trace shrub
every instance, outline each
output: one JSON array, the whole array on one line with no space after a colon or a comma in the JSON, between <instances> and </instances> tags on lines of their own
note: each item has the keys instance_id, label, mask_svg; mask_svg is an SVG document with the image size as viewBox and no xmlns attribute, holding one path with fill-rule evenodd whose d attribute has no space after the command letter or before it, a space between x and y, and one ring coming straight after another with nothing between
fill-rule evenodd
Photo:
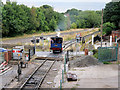
<instances>
[{"instance_id":1,"label":"shrub","mask_svg":"<svg viewBox=\"0 0 120 90\"><path fill-rule=\"evenodd\" d=\"M103 24L103 34L104 34L108 35L112 33L110 32L116 28L116 27L113 23L107 22Z\"/></svg>"}]
</instances>

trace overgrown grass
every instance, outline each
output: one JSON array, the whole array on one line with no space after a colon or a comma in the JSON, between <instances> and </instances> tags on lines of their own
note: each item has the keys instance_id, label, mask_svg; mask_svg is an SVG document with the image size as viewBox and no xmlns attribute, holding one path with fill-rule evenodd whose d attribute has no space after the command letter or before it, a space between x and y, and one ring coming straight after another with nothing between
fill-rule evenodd
<instances>
[{"instance_id":1,"label":"overgrown grass","mask_svg":"<svg viewBox=\"0 0 120 90\"><path fill-rule=\"evenodd\" d=\"M104 61L103 64L113 64L110 62Z\"/></svg>"},{"instance_id":2,"label":"overgrown grass","mask_svg":"<svg viewBox=\"0 0 120 90\"><path fill-rule=\"evenodd\" d=\"M54 31L43 32L39 31L40 32L36 32L32 34L26 34L13 37L6 37L2 38L3 42L5 40L9 40L19 38L23 38L35 36L47 35L52 34L56 34L56 32ZM60 31L60 33L71 32L72 31L76 31L85 30L83 29L69 29L71 30Z\"/></svg>"},{"instance_id":3,"label":"overgrown grass","mask_svg":"<svg viewBox=\"0 0 120 90\"><path fill-rule=\"evenodd\" d=\"M37 47L37 51L50 51L49 47L50 49L50 42L48 40L44 40L44 48L43 48L38 49ZM63 41L69 41L75 39L76 35L76 33L74 34L61 36L63 37ZM82 36L83 36L87 35L96 31L98 31L98 29L93 30L91 31L92 30L88 31L81 32ZM82 29L72 29L70 30L65 31L61 31L62 33L65 32L70 32L74 30L75 31L79 30L77 31L84 30ZM19 43L16 45L27 45L34 46L34 44L32 43L28 43L22 44L24 43ZM36 46L41 46L42 48L43 45L41 41L38 43L36 43ZM76 45L69 47L71 48L77 48L74 46ZM81 50L83 51L84 47L84 43ZM90 38L85 41L89 41L91 38L90 36ZM50 32L45 35L52 33ZM81 44L82 43L79 43L79 47ZM55 31L54 33L56 33ZM31 34L30 36L32 36ZM24 35L23 37L25 37ZM36 33L36 35L37 35L37 34ZM27 36L26 35L26 37L27 37ZM88 48L88 45L87 46Z\"/></svg>"},{"instance_id":4,"label":"overgrown grass","mask_svg":"<svg viewBox=\"0 0 120 90\"><path fill-rule=\"evenodd\" d=\"M52 34L56 34L56 32L54 31L42 32L38 31L40 32L37 32L33 34L25 34L20 36L12 37L6 37L2 38L3 42L5 40L9 40L19 38L25 38L35 36L48 35ZM60 31L60 33L63 33L75 31L80 31L85 29L69 29L71 30ZM95 28L93 31L98 29L99 28ZM84 28L87 29L89 28Z\"/></svg>"}]
</instances>

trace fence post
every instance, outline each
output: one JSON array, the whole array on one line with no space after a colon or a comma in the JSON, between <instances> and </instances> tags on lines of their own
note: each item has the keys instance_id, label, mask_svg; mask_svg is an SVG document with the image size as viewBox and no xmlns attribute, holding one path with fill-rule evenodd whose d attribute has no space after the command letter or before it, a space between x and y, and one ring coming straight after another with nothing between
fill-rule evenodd
<instances>
[{"instance_id":1,"label":"fence post","mask_svg":"<svg viewBox=\"0 0 120 90\"><path fill-rule=\"evenodd\" d=\"M119 56L120 58L119 53L119 43L118 46L118 64L119 62Z\"/></svg>"},{"instance_id":2,"label":"fence post","mask_svg":"<svg viewBox=\"0 0 120 90\"><path fill-rule=\"evenodd\" d=\"M35 55L35 47L33 47L33 51Z\"/></svg>"},{"instance_id":3,"label":"fence post","mask_svg":"<svg viewBox=\"0 0 120 90\"><path fill-rule=\"evenodd\" d=\"M118 58L118 47L119 49L118 44L117 42L116 49L116 61Z\"/></svg>"},{"instance_id":4,"label":"fence post","mask_svg":"<svg viewBox=\"0 0 120 90\"><path fill-rule=\"evenodd\" d=\"M60 80L60 90L62 90L62 80Z\"/></svg>"},{"instance_id":5,"label":"fence post","mask_svg":"<svg viewBox=\"0 0 120 90\"><path fill-rule=\"evenodd\" d=\"M67 63L69 60L69 51L67 49Z\"/></svg>"},{"instance_id":6,"label":"fence post","mask_svg":"<svg viewBox=\"0 0 120 90\"><path fill-rule=\"evenodd\" d=\"M65 57L64 68L64 73L66 73L66 55L65 53Z\"/></svg>"},{"instance_id":7,"label":"fence post","mask_svg":"<svg viewBox=\"0 0 120 90\"><path fill-rule=\"evenodd\" d=\"M98 47L98 60L100 61L100 57L99 59L100 56L99 53L100 55L100 47Z\"/></svg>"},{"instance_id":8,"label":"fence post","mask_svg":"<svg viewBox=\"0 0 120 90\"><path fill-rule=\"evenodd\" d=\"M30 60L30 48L29 50L29 62Z\"/></svg>"},{"instance_id":9,"label":"fence post","mask_svg":"<svg viewBox=\"0 0 120 90\"><path fill-rule=\"evenodd\" d=\"M64 83L64 71L62 69L62 83Z\"/></svg>"}]
</instances>

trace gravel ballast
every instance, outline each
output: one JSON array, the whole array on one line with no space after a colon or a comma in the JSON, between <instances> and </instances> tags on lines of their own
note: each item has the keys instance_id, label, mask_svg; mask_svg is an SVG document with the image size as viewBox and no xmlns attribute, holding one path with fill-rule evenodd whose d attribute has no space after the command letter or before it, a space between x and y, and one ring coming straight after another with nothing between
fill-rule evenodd
<instances>
[{"instance_id":1,"label":"gravel ballast","mask_svg":"<svg viewBox=\"0 0 120 90\"><path fill-rule=\"evenodd\" d=\"M98 65L101 64L97 61L99 60L91 56L87 55L87 56L78 57L75 59L71 61L70 62L70 67L86 67L94 65Z\"/></svg>"}]
</instances>

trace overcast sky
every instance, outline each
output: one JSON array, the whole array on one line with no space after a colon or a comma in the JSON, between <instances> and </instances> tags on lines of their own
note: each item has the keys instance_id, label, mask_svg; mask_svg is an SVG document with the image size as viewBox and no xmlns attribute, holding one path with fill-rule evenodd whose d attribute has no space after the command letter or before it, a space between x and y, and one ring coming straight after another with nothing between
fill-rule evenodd
<instances>
[{"instance_id":1,"label":"overcast sky","mask_svg":"<svg viewBox=\"0 0 120 90\"><path fill-rule=\"evenodd\" d=\"M62 12L64 12L69 9L74 8L82 10L100 10L105 7L105 4L112 1L113 0L9 0L11 1L15 1L19 4L23 4L29 6L29 7L36 6L34 7L39 7L43 5L47 4L53 7L55 11ZM6 0L2 0L4 4L6 1Z\"/></svg>"},{"instance_id":2,"label":"overcast sky","mask_svg":"<svg viewBox=\"0 0 120 90\"><path fill-rule=\"evenodd\" d=\"M103 2L107 3L113 0L27 0L29 1L25 0L11 0L11 1L24 2ZM6 2L6 0L1 0L4 2Z\"/></svg>"}]
</instances>

